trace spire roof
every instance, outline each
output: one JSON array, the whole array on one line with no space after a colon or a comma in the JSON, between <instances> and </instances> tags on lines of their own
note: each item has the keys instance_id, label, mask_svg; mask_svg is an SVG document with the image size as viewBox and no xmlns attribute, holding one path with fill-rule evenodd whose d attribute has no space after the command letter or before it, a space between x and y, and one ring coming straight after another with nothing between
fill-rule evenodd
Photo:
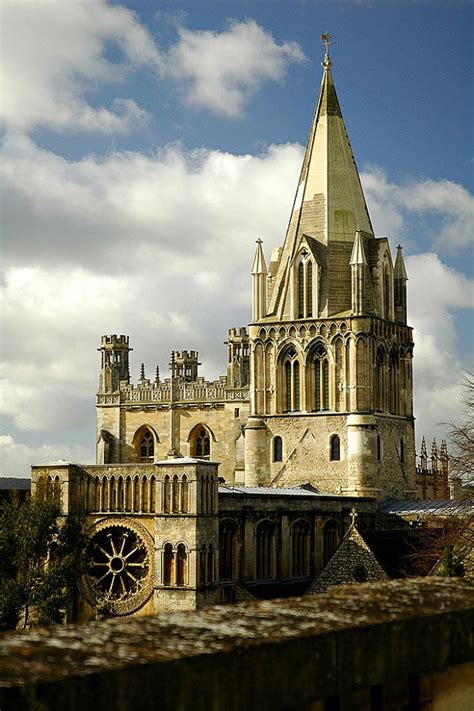
<instances>
[{"instance_id":1,"label":"spire roof","mask_svg":"<svg viewBox=\"0 0 474 711\"><path fill-rule=\"evenodd\" d=\"M282 286L288 266L294 257L304 234L325 245L335 242L353 244L357 227L369 238L373 238L374 234L348 135L346 129L331 72L332 63L328 51L329 38L326 33L322 38L326 48L323 63L323 76L307 143L292 210L269 307L269 314L279 310L279 302L283 297Z\"/></svg>"},{"instance_id":2,"label":"spire roof","mask_svg":"<svg viewBox=\"0 0 474 711\"><path fill-rule=\"evenodd\" d=\"M397 254L395 263L394 268L394 279L408 280L406 269L402 252L403 248L400 244L397 247Z\"/></svg>"},{"instance_id":3,"label":"spire roof","mask_svg":"<svg viewBox=\"0 0 474 711\"><path fill-rule=\"evenodd\" d=\"M349 263L352 267L352 265L363 265L367 266L367 261L363 244L361 231L357 230L352 251L351 258Z\"/></svg>"},{"instance_id":4,"label":"spire roof","mask_svg":"<svg viewBox=\"0 0 474 711\"><path fill-rule=\"evenodd\" d=\"M264 254L262 246L262 239L257 239L257 245L251 271L252 275L259 274L267 275L267 268Z\"/></svg>"}]
</instances>

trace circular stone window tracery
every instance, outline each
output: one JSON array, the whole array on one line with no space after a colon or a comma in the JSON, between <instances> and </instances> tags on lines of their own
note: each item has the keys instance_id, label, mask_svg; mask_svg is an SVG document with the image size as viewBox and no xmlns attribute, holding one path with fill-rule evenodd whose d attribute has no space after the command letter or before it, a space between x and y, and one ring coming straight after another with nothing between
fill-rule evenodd
<instances>
[{"instance_id":1,"label":"circular stone window tracery","mask_svg":"<svg viewBox=\"0 0 474 711\"><path fill-rule=\"evenodd\" d=\"M122 518L100 521L96 526L88 547L87 556L87 572L84 577L82 587L86 597L97 609L103 608L106 614L125 615L135 611L150 598L153 588L153 549L148 532L139 524Z\"/></svg>"}]
</instances>

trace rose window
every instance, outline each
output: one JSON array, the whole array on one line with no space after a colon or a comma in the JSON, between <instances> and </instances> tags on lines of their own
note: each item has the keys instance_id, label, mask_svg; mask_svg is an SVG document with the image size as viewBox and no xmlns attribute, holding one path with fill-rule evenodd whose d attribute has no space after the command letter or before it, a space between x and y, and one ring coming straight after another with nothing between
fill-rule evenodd
<instances>
[{"instance_id":1,"label":"rose window","mask_svg":"<svg viewBox=\"0 0 474 711\"><path fill-rule=\"evenodd\" d=\"M139 531L127 526L104 522L95 533L89 544L86 583L86 596L97 606L107 602L114 614L126 614L136 609L145 602L151 592L150 586L151 574L151 560L152 556L149 545L145 541L146 531L143 537Z\"/></svg>"}]
</instances>

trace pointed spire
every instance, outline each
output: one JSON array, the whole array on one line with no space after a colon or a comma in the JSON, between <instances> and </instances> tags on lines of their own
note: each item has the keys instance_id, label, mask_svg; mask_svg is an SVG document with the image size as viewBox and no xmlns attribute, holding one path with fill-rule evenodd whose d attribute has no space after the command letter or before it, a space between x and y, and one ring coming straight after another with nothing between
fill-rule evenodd
<instances>
[{"instance_id":1,"label":"pointed spire","mask_svg":"<svg viewBox=\"0 0 474 711\"><path fill-rule=\"evenodd\" d=\"M279 318L291 317L292 307L289 284L292 279L291 268L304 235L329 248L334 242L353 244L356 228L360 228L365 238L372 239L374 234L360 180L338 99L331 72L332 63L329 54L329 43L330 37L327 33L321 36L326 49L323 61L323 76L312 122L284 244L279 257L268 307L268 315L277 314ZM328 314L351 308L334 289L329 292L325 310ZM332 250L328 250L327 270L334 274L340 269L335 255L332 265ZM340 270L342 279L345 272Z\"/></svg>"},{"instance_id":2,"label":"pointed spire","mask_svg":"<svg viewBox=\"0 0 474 711\"><path fill-rule=\"evenodd\" d=\"M267 275L267 268L264 254L262 246L263 243L261 239L256 239L257 246L252 266L251 275L260 274Z\"/></svg>"},{"instance_id":3,"label":"pointed spire","mask_svg":"<svg viewBox=\"0 0 474 711\"><path fill-rule=\"evenodd\" d=\"M438 452L436 440L437 439L433 438L431 449L431 468L433 473L438 471Z\"/></svg>"},{"instance_id":4,"label":"pointed spire","mask_svg":"<svg viewBox=\"0 0 474 711\"><path fill-rule=\"evenodd\" d=\"M397 254L394 269L394 280L398 279L406 281L408 280L406 269L402 252L403 248L400 244L397 247Z\"/></svg>"},{"instance_id":5,"label":"pointed spire","mask_svg":"<svg viewBox=\"0 0 474 711\"><path fill-rule=\"evenodd\" d=\"M146 377L145 374L145 368L144 363L141 363L140 372L140 380L144 381Z\"/></svg>"},{"instance_id":6,"label":"pointed spire","mask_svg":"<svg viewBox=\"0 0 474 711\"><path fill-rule=\"evenodd\" d=\"M428 458L426 440L424 435L422 438L421 446L420 459L420 465L422 470L425 471L427 470L427 466Z\"/></svg>"},{"instance_id":7,"label":"pointed spire","mask_svg":"<svg viewBox=\"0 0 474 711\"><path fill-rule=\"evenodd\" d=\"M367 261L366 257L363 243L361 230L357 229L353 247L351 257L349 264L351 265L362 265L367 266Z\"/></svg>"},{"instance_id":8,"label":"pointed spire","mask_svg":"<svg viewBox=\"0 0 474 711\"><path fill-rule=\"evenodd\" d=\"M156 369L155 378L155 382L158 384L160 381L160 374L159 367L157 364Z\"/></svg>"}]
</instances>

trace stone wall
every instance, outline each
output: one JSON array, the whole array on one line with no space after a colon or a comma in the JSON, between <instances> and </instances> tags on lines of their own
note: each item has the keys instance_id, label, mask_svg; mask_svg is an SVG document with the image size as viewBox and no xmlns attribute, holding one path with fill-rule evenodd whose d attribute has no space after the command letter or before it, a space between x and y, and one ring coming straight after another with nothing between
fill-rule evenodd
<instances>
[{"instance_id":1,"label":"stone wall","mask_svg":"<svg viewBox=\"0 0 474 711\"><path fill-rule=\"evenodd\" d=\"M218 607L193 613L175 613L142 619L102 621L83 626L56 627L3 635L0 639L0 706L1 710L81 711L85 708L102 710L178 711L241 710L250 711L300 711L392 709L433 709L437 711L472 711L474 669L472 636L474 584L460 580L417 580L339 587L314 598L241 604L237 607Z\"/></svg>"}]
</instances>

